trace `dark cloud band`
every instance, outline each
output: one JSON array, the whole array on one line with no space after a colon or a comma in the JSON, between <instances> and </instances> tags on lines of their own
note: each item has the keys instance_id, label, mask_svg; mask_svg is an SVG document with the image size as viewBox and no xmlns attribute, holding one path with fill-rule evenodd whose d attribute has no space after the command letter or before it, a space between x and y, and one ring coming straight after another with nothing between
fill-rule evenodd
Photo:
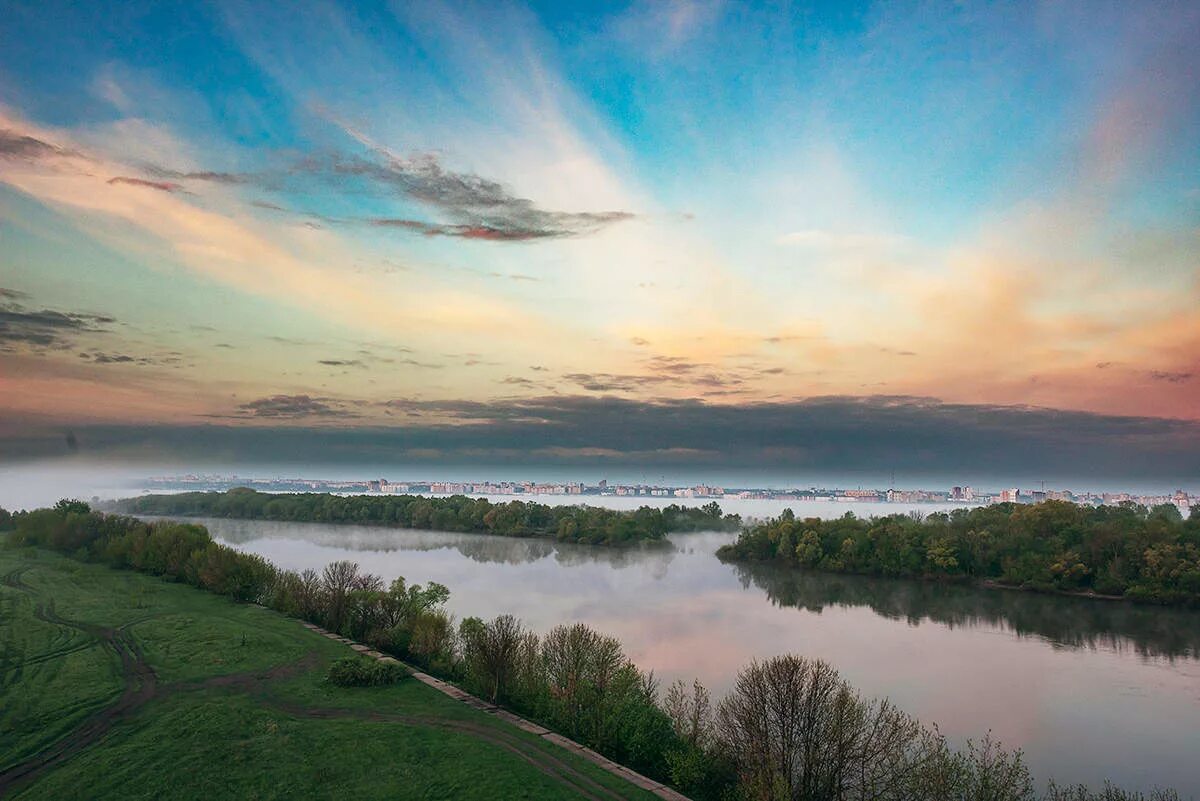
<instances>
[{"instance_id":1,"label":"dark cloud band","mask_svg":"<svg viewBox=\"0 0 1200 801\"><path fill-rule=\"evenodd\" d=\"M423 461L450 464L616 464L769 469L819 474L861 470L886 475L1022 476L1047 480L1112 476L1128 480L1153 479L1177 483L1200 474L1200 423L1179 420L1109 416L1051 409L943 403L933 399L902 397L823 397L794 402L720 405L696 401L645 401L575 396L503 400L495 402L395 400L383 405L393 424L367 426L359 416L371 403L305 395L278 395L247 402L237 410L243 424L217 426L75 427L81 450L114 458L126 451L181 461L209 459L352 464L410 464ZM11 438L1 450L9 460L61 452L61 431Z\"/></svg>"}]
</instances>

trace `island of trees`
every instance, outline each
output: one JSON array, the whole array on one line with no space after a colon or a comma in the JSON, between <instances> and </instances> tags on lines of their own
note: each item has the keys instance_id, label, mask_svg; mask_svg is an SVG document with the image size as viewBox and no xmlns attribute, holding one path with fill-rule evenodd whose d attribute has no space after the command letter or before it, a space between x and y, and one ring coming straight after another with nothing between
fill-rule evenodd
<instances>
[{"instance_id":1,"label":"island of trees","mask_svg":"<svg viewBox=\"0 0 1200 801\"><path fill-rule=\"evenodd\" d=\"M282 571L261 558L215 543L201 525L99 514L79 501L61 501L57 506L0 520L10 546L51 548L77 559L156 575L245 602L260 603L283 614L307 620L376 647L460 683L482 697L517 710L640 771L673 784L697 800L826 801L981 801L1179 801L1172 791L1155 791L1149 796L1112 788L1056 787L1052 782L1040 797L1019 751L1007 751L989 738L955 749L942 734L884 701L864 698L824 662L790 654L751 664L742 671L729 695L715 704L704 686L677 682L661 694L655 680L628 660L619 642L582 624L560 625L541 637L511 616L455 621L445 608L450 590L432 582L421 587L398 578L389 585L346 561L332 563L322 571ZM347 686L392 681L391 675L361 675L361 666L340 661L331 668L330 681Z\"/></svg>"},{"instance_id":2,"label":"island of trees","mask_svg":"<svg viewBox=\"0 0 1200 801\"><path fill-rule=\"evenodd\" d=\"M1077 593L1172 605L1200 606L1200 514L1193 512L1187 521L1172 504L1150 508L1130 503L1113 506L1087 507L1058 500L1032 505L1006 503L921 516L893 515L863 519L850 514L833 520L797 519L789 509L775 519L745 528L735 543L722 547L717 555L728 561L760 561L823 571L966 581L1041 591Z\"/></svg>"},{"instance_id":3,"label":"island of trees","mask_svg":"<svg viewBox=\"0 0 1200 801\"><path fill-rule=\"evenodd\" d=\"M378 526L523 537L546 537L568 542L613 545L662 540L668 533L707 530L736 530L742 522L737 515L724 515L716 502L699 507L671 505L662 508L646 506L633 510L617 510L581 505L554 506L519 500L500 503L468 496L428 497L416 495L361 495L343 496L327 493L262 493L245 487L222 492L197 492L143 496L118 502L118 512L141 515L192 516Z\"/></svg>"}]
</instances>

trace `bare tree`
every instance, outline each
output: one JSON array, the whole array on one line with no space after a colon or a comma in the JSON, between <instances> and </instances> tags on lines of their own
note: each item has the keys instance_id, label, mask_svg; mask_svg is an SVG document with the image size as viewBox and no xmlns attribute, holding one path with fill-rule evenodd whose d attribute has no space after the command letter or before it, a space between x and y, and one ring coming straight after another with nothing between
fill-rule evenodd
<instances>
[{"instance_id":1,"label":"bare tree","mask_svg":"<svg viewBox=\"0 0 1200 801\"><path fill-rule=\"evenodd\" d=\"M675 733L684 741L694 747L702 749L707 748L710 743L712 734L712 716L711 699L709 691L696 679L690 689L681 680L677 680L668 687L663 702L663 709L671 720Z\"/></svg>"},{"instance_id":2,"label":"bare tree","mask_svg":"<svg viewBox=\"0 0 1200 801\"><path fill-rule=\"evenodd\" d=\"M324 592L321 577L315 570L310 568L303 571L299 574L300 585L298 592L298 602L301 617L312 622L317 622L324 606L323 599Z\"/></svg>"},{"instance_id":3,"label":"bare tree","mask_svg":"<svg viewBox=\"0 0 1200 801\"><path fill-rule=\"evenodd\" d=\"M1173 790L1154 789L1148 794L1125 791L1115 787L1110 783L1106 782L1103 788L1097 791L1089 789L1081 785L1060 787L1051 782L1044 797L1045 801L1181 801L1179 794Z\"/></svg>"},{"instance_id":4,"label":"bare tree","mask_svg":"<svg viewBox=\"0 0 1200 801\"><path fill-rule=\"evenodd\" d=\"M348 594L354 587L359 578L358 565L350 560L334 561L325 567L322 578L323 586L327 599L327 626L336 631L341 631L345 623L347 599Z\"/></svg>"},{"instance_id":5,"label":"bare tree","mask_svg":"<svg viewBox=\"0 0 1200 801\"><path fill-rule=\"evenodd\" d=\"M733 689L717 708L718 742L737 765L743 790L750 798L778 801L905 801L909 799L963 801L1028 801L1031 784L1019 754L1009 754L990 741L965 756L952 753L936 729L928 729L887 702L866 702L825 662L790 655L753 663L740 674Z\"/></svg>"}]
</instances>

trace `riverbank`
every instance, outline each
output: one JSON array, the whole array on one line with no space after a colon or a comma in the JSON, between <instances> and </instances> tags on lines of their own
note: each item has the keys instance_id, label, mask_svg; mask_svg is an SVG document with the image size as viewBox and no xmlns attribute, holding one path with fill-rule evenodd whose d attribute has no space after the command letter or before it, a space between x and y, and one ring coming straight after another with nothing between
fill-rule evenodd
<instances>
[{"instance_id":1,"label":"riverbank","mask_svg":"<svg viewBox=\"0 0 1200 801\"><path fill-rule=\"evenodd\" d=\"M1151 509L1134 505L1087 507L1060 501L1028 505L1008 503L917 518L899 515L863 519L850 516L829 520L798 518L787 512L770 521L744 528L736 541L722 547L717 555L724 560L772 562L797 569L930 580L980 582L980 586L1010 588L1192 608L1200 607L1200 514L1184 521L1175 506L1167 504Z\"/></svg>"},{"instance_id":2,"label":"riverbank","mask_svg":"<svg viewBox=\"0 0 1200 801\"><path fill-rule=\"evenodd\" d=\"M241 488L222 492L200 492L142 496L113 502L108 510L128 514L367 525L403 529L414 529L552 539L557 541L609 546L661 541L670 533L707 530L738 530L742 520L736 515L725 515L716 502L699 507L672 505L664 507L643 506L629 511L582 505L549 505L519 500L495 503L484 498L463 496L431 497L416 495L348 496L325 493L267 493Z\"/></svg>"}]
</instances>

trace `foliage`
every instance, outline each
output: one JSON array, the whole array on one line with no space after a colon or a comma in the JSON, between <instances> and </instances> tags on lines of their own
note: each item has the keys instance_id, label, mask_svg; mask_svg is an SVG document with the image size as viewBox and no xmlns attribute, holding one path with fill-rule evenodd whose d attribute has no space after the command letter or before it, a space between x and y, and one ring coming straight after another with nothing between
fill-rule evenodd
<instances>
[{"instance_id":1,"label":"foliage","mask_svg":"<svg viewBox=\"0 0 1200 801\"><path fill-rule=\"evenodd\" d=\"M472 709L414 680L378 687L341 688L326 679L328 664L348 652L344 645L308 631L278 614L146 574L83 563L45 550L3 547L0 535L0 576L19 576L19 587L1 583L0 664L8 667L0 684L0 771L57 746L121 698L120 661L109 647L91 641L87 632L41 619L46 610L65 620L122 631L136 643L157 676L159 693L138 710L135 725L120 725L32 781L0 795L23 801L169 799L386 799L413 801L435 798L544 801L591 798L528 760L547 746L495 717ZM649 794L566 751L546 755L597 783L596 797L654 800ZM262 691L247 691L234 677L244 676Z\"/></svg>"},{"instance_id":2,"label":"foliage","mask_svg":"<svg viewBox=\"0 0 1200 801\"><path fill-rule=\"evenodd\" d=\"M338 687L367 687L382 686L396 683L408 675L399 663L393 662L389 663L357 656L339 658L330 665L327 675L327 680Z\"/></svg>"},{"instance_id":3,"label":"foliage","mask_svg":"<svg viewBox=\"0 0 1200 801\"><path fill-rule=\"evenodd\" d=\"M1194 515L1184 522L1173 505L1148 508L1127 502L1118 506L1088 507L1060 501L1049 501L1034 505L1004 504L932 514L920 519L903 514L863 519L850 514L833 520L797 519L788 511L776 519L744 529L736 542L721 549L719 555L728 560L765 561L826 571L961 580L986 580L1009 586L1046 591L1078 592L1120 596L1136 601L1200 606L1200 518Z\"/></svg>"},{"instance_id":4,"label":"foliage","mask_svg":"<svg viewBox=\"0 0 1200 801\"><path fill-rule=\"evenodd\" d=\"M281 571L263 560L216 544L202 526L102 515L69 503L16 516L12 543L48 547L76 557L185 582L240 601L256 601L284 613L310 620L452 678L473 692L510 707L634 769L675 785L698 801L741 798L768 801L855 801L923 798L935 801L1034 801L1033 785L1020 753L1007 751L989 738L955 751L938 732L883 701L864 699L827 664L792 654L753 664L740 673L733 691L715 707L703 685L673 683L660 702L656 681L627 659L619 642L582 624L558 626L541 638L507 614L492 619L466 618L457 628L444 608L450 592L442 584L410 585L401 577L389 585L348 561L334 562L321 571ZM765 555L786 536L793 550L845 534L838 558L858 557L852 531L862 522L848 515L832 533L818 530L819 521L797 521L787 516L743 534L737 548L760 547ZM335 662L326 679L333 686L368 687L396 682L404 668L353 657ZM1148 798L1107 787L1100 791L1051 786L1046 801L1176 801L1171 792L1157 791ZM929 538L911 518L914 527L892 532L906 543L945 542L953 530L949 516ZM901 550L887 550L901 563L917 563ZM798 539L789 523L804 526Z\"/></svg>"},{"instance_id":5,"label":"foliage","mask_svg":"<svg viewBox=\"0 0 1200 801\"><path fill-rule=\"evenodd\" d=\"M633 510L616 510L580 505L553 506L518 500L501 503L466 496L432 497L408 495L342 496L326 493L282 494L263 493L240 487L226 492L196 492L166 495L148 495L120 502L121 511L133 514L176 515L368 525L514 536L555 538L562 541L609 545L661 540L671 532L738 528L741 519L734 515L723 515L716 502L699 508L671 505L661 508L646 506Z\"/></svg>"}]
</instances>

